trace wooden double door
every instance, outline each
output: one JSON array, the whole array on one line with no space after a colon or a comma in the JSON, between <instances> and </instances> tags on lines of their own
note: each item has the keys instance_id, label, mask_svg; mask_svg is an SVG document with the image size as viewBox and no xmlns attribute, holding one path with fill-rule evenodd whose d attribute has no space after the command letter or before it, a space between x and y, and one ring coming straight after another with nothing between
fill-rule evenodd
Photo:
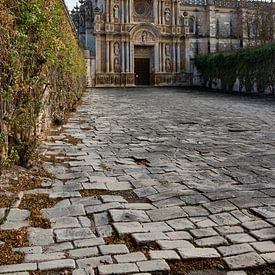
<instances>
[{"instance_id":1,"label":"wooden double door","mask_svg":"<svg viewBox=\"0 0 275 275\"><path fill-rule=\"evenodd\" d=\"M135 78L135 84L139 86L142 85L150 85L150 58L135 58L134 60Z\"/></svg>"}]
</instances>

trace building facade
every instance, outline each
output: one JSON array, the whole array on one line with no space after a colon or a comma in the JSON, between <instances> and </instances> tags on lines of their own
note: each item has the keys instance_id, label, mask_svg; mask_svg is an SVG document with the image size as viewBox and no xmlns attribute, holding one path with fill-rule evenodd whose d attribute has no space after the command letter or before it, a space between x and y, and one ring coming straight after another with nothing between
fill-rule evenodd
<instances>
[{"instance_id":1,"label":"building facade","mask_svg":"<svg viewBox=\"0 0 275 275\"><path fill-rule=\"evenodd\" d=\"M256 27L256 11L259 12L259 6L271 18L270 25L267 31L270 39L274 39L274 5L269 2L255 2L211 0L80 0L80 7L76 7L71 13L81 42L89 53L93 61L90 70L94 86L125 86L148 85L162 86L185 85L196 80L196 71L193 60L196 55L204 53L221 51L240 48L257 42L257 35L259 23Z\"/></svg>"}]
</instances>

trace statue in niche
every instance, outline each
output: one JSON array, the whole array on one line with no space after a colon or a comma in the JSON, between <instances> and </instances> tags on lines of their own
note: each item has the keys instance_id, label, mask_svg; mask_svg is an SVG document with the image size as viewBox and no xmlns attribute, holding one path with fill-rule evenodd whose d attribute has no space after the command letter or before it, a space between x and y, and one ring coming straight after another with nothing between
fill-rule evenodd
<instances>
[{"instance_id":1,"label":"statue in niche","mask_svg":"<svg viewBox=\"0 0 275 275\"><path fill-rule=\"evenodd\" d=\"M116 58L114 60L114 71L116 72L120 72L120 67L119 60L120 59Z\"/></svg>"},{"instance_id":2,"label":"statue in niche","mask_svg":"<svg viewBox=\"0 0 275 275\"><path fill-rule=\"evenodd\" d=\"M168 21L166 22L170 21L171 13L169 8L166 8L165 11L164 16L165 14L165 21Z\"/></svg>"},{"instance_id":3,"label":"statue in niche","mask_svg":"<svg viewBox=\"0 0 275 275\"><path fill-rule=\"evenodd\" d=\"M165 68L166 72L170 72L171 70L171 62L169 58L168 57L165 61Z\"/></svg>"},{"instance_id":4,"label":"statue in niche","mask_svg":"<svg viewBox=\"0 0 275 275\"><path fill-rule=\"evenodd\" d=\"M117 42L115 43L114 44L114 53L117 57L119 55L120 51L119 43Z\"/></svg>"},{"instance_id":5,"label":"statue in niche","mask_svg":"<svg viewBox=\"0 0 275 275\"><path fill-rule=\"evenodd\" d=\"M165 46L165 52L166 56L169 56L170 54L170 46L171 45L167 44Z\"/></svg>"},{"instance_id":6,"label":"statue in niche","mask_svg":"<svg viewBox=\"0 0 275 275\"><path fill-rule=\"evenodd\" d=\"M119 19L119 9L118 5L115 5L114 8L114 17L115 19Z\"/></svg>"},{"instance_id":7,"label":"statue in niche","mask_svg":"<svg viewBox=\"0 0 275 275\"><path fill-rule=\"evenodd\" d=\"M143 31L141 38L142 42L146 42L147 40L147 32L145 31Z\"/></svg>"}]
</instances>

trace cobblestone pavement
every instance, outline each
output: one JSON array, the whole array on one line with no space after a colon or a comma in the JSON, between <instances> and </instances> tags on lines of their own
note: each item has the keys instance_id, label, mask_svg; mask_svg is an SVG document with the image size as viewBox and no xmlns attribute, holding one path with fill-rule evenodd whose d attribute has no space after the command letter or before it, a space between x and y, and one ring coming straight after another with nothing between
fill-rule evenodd
<instances>
[{"instance_id":1,"label":"cobblestone pavement","mask_svg":"<svg viewBox=\"0 0 275 275\"><path fill-rule=\"evenodd\" d=\"M24 265L0 266L0 273L23 274L36 270L73 269L73 275L92 274L168 274L175 261L220 258L224 260L217 271L188 271L190 275L219 274L237 275L251 274L248 268L275 264L275 100L267 99L190 91L168 88L139 89L98 89L86 94L81 105L58 134L50 136L43 144L42 153L54 162L44 162L43 167L55 177L44 181L40 192L49 193L49 197L62 199L53 208L42 210L43 216L51 221L51 229L28 228L30 248L21 248L25 253ZM26 226L28 211L13 209L1 229ZM69 137L78 142L68 142ZM172 274L183 274L173 270Z\"/></svg>"}]
</instances>

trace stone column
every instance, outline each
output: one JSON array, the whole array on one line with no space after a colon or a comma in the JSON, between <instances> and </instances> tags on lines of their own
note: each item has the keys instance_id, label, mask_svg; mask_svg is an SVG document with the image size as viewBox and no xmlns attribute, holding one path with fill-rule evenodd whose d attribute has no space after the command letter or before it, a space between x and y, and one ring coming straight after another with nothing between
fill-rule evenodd
<instances>
[{"instance_id":1,"label":"stone column","mask_svg":"<svg viewBox=\"0 0 275 275\"><path fill-rule=\"evenodd\" d=\"M176 49L177 53L177 72L180 72L181 63L180 48L180 44L178 41L177 46L177 51Z\"/></svg>"},{"instance_id":2,"label":"stone column","mask_svg":"<svg viewBox=\"0 0 275 275\"><path fill-rule=\"evenodd\" d=\"M106 41L106 73L109 73L110 63L110 43L107 39Z\"/></svg>"},{"instance_id":3,"label":"stone column","mask_svg":"<svg viewBox=\"0 0 275 275\"><path fill-rule=\"evenodd\" d=\"M110 11L109 4L109 0L106 0L106 4L105 8L106 14L106 22L109 22L109 15L110 17L109 12Z\"/></svg>"},{"instance_id":4,"label":"stone column","mask_svg":"<svg viewBox=\"0 0 275 275\"><path fill-rule=\"evenodd\" d=\"M113 23L114 21L114 15L113 4L113 0L110 0L110 22Z\"/></svg>"},{"instance_id":5,"label":"stone column","mask_svg":"<svg viewBox=\"0 0 275 275\"><path fill-rule=\"evenodd\" d=\"M177 51L176 44L174 41L172 44L173 60L173 72L177 72L177 68L178 56Z\"/></svg>"},{"instance_id":6,"label":"stone column","mask_svg":"<svg viewBox=\"0 0 275 275\"><path fill-rule=\"evenodd\" d=\"M158 24L161 24L161 0L157 0L158 2L158 15L157 13L158 20Z\"/></svg>"},{"instance_id":7,"label":"stone column","mask_svg":"<svg viewBox=\"0 0 275 275\"><path fill-rule=\"evenodd\" d=\"M161 24L164 24L165 23L164 12L164 2L161 0Z\"/></svg>"},{"instance_id":8,"label":"stone column","mask_svg":"<svg viewBox=\"0 0 275 275\"><path fill-rule=\"evenodd\" d=\"M129 0L129 21L127 22L131 23L133 21L132 18L133 9L132 9L134 4L133 1L134 0Z\"/></svg>"},{"instance_id":9,"label":"stone column","mask_svg":"<svg viewBox=\"0 0 275 275\"><path fill-rule=\"evenodd\" d=\"M130 42L129 41L130 47L130 51L129 60L130 66L129 64L130 68L130 72L133 73L134 73L134 44Z\"/></svg>"},{"instance_id":10,"label":"stone column","mask_svg":"<svg viewBox=\"0 0 275 275\"><path fill-rule=\"evenodd\" d=\"M125 43L123 40L121 43L121 65L122 71L124 74L125 70Z\"/></svg>"},{"instance_id":11,"label":"stone column","mask_svg":"<svg viewBox=\"0 0 275 275\"><path fill-rule=\"evenodd\" d=\"M97 35L96 38L96 54L97 52L96 59L96 72L101 72L101 61L102 63L101 56L101 36Z\"/></svg>"},{"instance_id":12,"label":"stone column","mask_svg":"<svg viewBox=\"0 0 275 275\"><path fill-rule=\"evenodd\" d=\"M113 73L114 71L114 46L113 48L114 44L113 39L110 43L110 66L111 64L110 69L111 67L110 72Z\"/></svg>"},{"instance_id":13,"label":"stone column","mask_svg":"<svg viewBox=\"0 0 275 275\"><path fill-rule=\"evenodd\" d=\"M129 43L130 42L126 41L126 70L127 74L129 71L129 63L130 55L129 52L130 54L129 47Z\"/></svg>"},{"instance_id":14,"label":"stone column","mask_svg":"<svg viewBox=\"0 0 275 275\"><path fill-rule=\"evenodd\" d=\"M165 43L162 43L162 62L163 72L166 72L165 65Z\"/></svg>"},{"instance_id":15,"label":"stone column","mask_svg":"<svg viewBox=\"0 0 275 275\"><path fill-rule=\"evenodd\" d=\"M153 5L154 5L153 9L154 9L153 13L154 19L154 23L157 24L158 24L158 2L159 1L155 0Z\"/></svg>"},{"instance_id":16,"label":"stone column","mask_svg":"<svg viewBox=\"0 0 275 275\"><path fill-rule=\"evenodd\" d=\"M124 15L125 17L125 11L124 7L125 9L124 3L125 5L124 0L121 0L121 24L124 24L125 20L124 17L125 19Z\"/></svg>"},{"instance_id":17,"label":"stone column","mask_svg":"<svg viewBox=\"0 0 275 275\"><path fill-rule=\"evenodd\" d=\"M155 46L154 53L154 66L155 72L159 72L160 71L159 64L159 43L157 42Z\"/></svg>"}]
</instances>

